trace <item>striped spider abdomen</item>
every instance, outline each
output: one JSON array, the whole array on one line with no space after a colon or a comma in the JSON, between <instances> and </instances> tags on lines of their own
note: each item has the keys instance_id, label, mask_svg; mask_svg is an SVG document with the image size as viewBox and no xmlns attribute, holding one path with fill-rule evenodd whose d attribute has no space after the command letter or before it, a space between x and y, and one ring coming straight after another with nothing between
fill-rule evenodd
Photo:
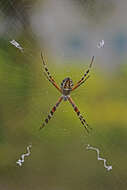
<instances>
[{"instance_id":1,"label":"striped spider abdomen","mask_svg":"<svg viewBox=\"0 0 127 190\"><path fill-rule=\"evenodd\" d=\"M73 84L72 80L68 77L66 78L62 81L61 86L62 94L65 96L69 95L72 89L73 85Z\"/></svg>"}]
</instances>

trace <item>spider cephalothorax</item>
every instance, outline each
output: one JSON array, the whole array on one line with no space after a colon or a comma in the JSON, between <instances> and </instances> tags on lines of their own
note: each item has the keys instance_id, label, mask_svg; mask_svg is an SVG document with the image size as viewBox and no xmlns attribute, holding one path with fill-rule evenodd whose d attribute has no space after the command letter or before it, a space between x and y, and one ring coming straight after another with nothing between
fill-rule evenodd
<instances>
[{"instance_id":1,"label":"spider cephalothorax","mask_svg":"<svg viewBox=\"0 0 127 190\"><path fill-rule=\"evenodd\" d=\"M90 64L88 69L80 80L73 86L73 84L72 80L68 77L63 80L60 87L58 86L53 78L50 73L47 67L42 54L41 55L41 56L43 64L45 70L45 74L47 78L56 88L62 95L57 102L48 115L48 116L45 120L43 124L41 125L40 129L44 127L52 117L57 108L61 102L62 100L67 101L67 100L69 101L80 120L82 124L85 128L87 131L88 133L88 125L86 121L81 114L79 110L75 104L70 96L70 92L73 91L81 85L88 79L90 75L88 75L89 72L91 68L94 58L94 56L93 55L92 60Z\"/></svg>"},{"instance_id":2,"label":"spider cephalothorax","mask_svg":"<svg viewBox=\"0 0 127 190\"><path fill-rule=\"evenodd\" d=\"M73 84L72 80L68 77L64 79L61 84L61 90L63 95L65 96L69 95L72 89L73 85Z\"/></svg>"}]
</instances>

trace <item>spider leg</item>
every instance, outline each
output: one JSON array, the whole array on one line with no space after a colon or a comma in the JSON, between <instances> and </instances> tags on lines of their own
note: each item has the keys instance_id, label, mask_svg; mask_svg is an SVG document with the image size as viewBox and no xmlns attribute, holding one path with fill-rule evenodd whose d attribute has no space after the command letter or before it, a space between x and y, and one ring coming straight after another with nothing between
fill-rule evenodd
<instances>
[{"instance_id":1,"label":"spider leg","mask_svg":"<svg viewBox=\"0 0 127 190\"><path fill-rule=\"evenodd\" d=\"M72 92L75 88L76 90L76 88L86 81L88 73L90 72L94 59L94 56L93 56L90 64L88 69L83 76L76 84L72 89ZM84 80L85 78L85 81ZM83 82L83 81L84 81L84 82Z\"/></svg>"},{"instance_id":2,"label":"spider leg","mask_svg":"<svg viewBox=\"0 0 127 190\"><path fill-rule=\"evenodd\" d=\"M55 81L51 75L48 69L44 60L44 58L42 54L42 53L41 51L41 55L43 66L45 70L44 74L45 74L46 78L57 88L57 91L58 89L60 93L61 91L61 90L58 85L57 85ZM47 73L45 73L45 72L46 72Z\"/></svg>"},{"instance_id":3,"label":"spider leg","mask_svg":"<svg viewBox=\"0 0 127 190\"><path fill-rule=\"evenodd\" d=\"M87 80L90 76L89 74L82 82L78 83L73 87L71 91L75 90L77 88Z\"/></svg>"},{"instance_id":4,"label":"spider leg","mask_svg":"<svg viewBox=\"0 0 127 190\"><path fill-rule=\"evenodd\" d=\"M58 91L62 93L61 89L59 88L57 84L50 79L46 74L44 71L44 73L49 82L51 82L53 85L54 86L56 87L56 89L60 90Z\"/></svg>"},{"instance_id":5,"label":"spider leg","mask_svg":"<svg viewBox=\"0 0 127 190\"><path fill-rule=\"evenodd\" d=\"M68 100L71 104L74 110L77 114L77 115L79 118L82 124L85 128L88 133L89 133L89 129L87 128L90 128L88 124L81 114L79 110L73 101L71 97L68 97Z\"/></svg>"},{"instance_id":6,"label":"spider leg","mask_svg":"<svg viewBox=\"0 0 127 190\"><path fill-rule=\"evenodd\" d=\"M43 65L48 77L50 78L50 80L54 81L54 80L49 71L45 62L44 57L41 51L41 56Z\"/></svg>"},{"instance_id":7,"label":"spider leg","mask_svg":"<svg viewBox=\"0 0 127 190\"><path fill-rule=\"evenodd\" d=\"M41 129L46 125L53 116L54 113L59 105L63 99L63 96L61 96L55 105L52 109L43 123L40 128Z\"/></svg>"}]
</instances>

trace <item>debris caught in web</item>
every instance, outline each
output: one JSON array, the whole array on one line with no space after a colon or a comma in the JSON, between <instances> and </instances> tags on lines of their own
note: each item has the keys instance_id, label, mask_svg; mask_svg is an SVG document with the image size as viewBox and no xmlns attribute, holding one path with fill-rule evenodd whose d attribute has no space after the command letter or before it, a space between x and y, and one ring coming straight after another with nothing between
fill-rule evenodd
<instances>
[{"instance_id":1,"label":"debris caught in web","mask_svg":"<svg viewBox=\"0 0 127 190\"><path fill-rule=\"evenodd\" d=\"M27 153L21 155L21 159L19 159L16 163L20 166L22 166L22 164L24 161L24 157L28 157L30 154L31 153L30 150L32 146L33 145L29 145L28 147L27 145Z\"/></svg>"},{"instance_id":2,"label":"debris caught in web","mask_svg":"<svg viewBox=\"0 0 127 190\"><path fill-rule=\"evenodd\" d=\"M100 156L100 152L98 148L93 147L88 144L86 148L88 150L95 150L97 153L97 159L104 162L104 166L108 171L112 170L112 166L108 166L106 163L106 159L101 158Z\"/></svg>"},{"instance_id":3,"label":"debris caught in web","mask_svg":"<svg viewBox=\"0 0 127 190\"><path fill-rule=\"evenodd\" d=\"M99 49L104 47L104 42L105 44L104 40L101 40L99 43L98 41L97 48L99 48Z\"/></svg>"},{"instance_id":4,"label":"debris caught in web","mask_svg":"<svg viewBox=\"0 0 127 190\"><path fill-rule=\"evenodd\" d=\"M23 51L23 49L17 41L13 40L11 41L10 42L10 43L20 50L22 53Z\"/></svg>"}]
</instances>

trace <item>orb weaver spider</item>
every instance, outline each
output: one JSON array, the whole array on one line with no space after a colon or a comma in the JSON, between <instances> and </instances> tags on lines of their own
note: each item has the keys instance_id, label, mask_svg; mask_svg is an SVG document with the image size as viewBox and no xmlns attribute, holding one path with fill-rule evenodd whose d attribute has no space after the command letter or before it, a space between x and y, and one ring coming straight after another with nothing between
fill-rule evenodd
<instances>
[{"instance_id":1,"label":"orb weaver spider","mask_svg":"<svg viewBox=\"0 0 127 190\"><path fill-rule=\"evenodd\" d=\"M88 124L81 114L79 110L75 104L70 96L70 93L73 91L85 82L85 81L91 76L87 74L89 73L92 66L94 60L94 56L93 56L90 64L88 69L80 80L74 85L73 84L72 80L68 77L63 80L60 87L58 86L53 78L50 73L47 67L43 56L41 52L41 56L43 65L45 71L44 73L46 77L49 81L50 82L55 86L55 87L62 95L57 102L50 112L47 117L43 123L40 128L41 129L46 125L53 116L53 115L57 108L60 104L63 101L61 100L67 101L67 100L69 101L80 120L82 124L85 128L88 133L89 133L89 128L90 128Z\"/></svg>"}]
</instances>

